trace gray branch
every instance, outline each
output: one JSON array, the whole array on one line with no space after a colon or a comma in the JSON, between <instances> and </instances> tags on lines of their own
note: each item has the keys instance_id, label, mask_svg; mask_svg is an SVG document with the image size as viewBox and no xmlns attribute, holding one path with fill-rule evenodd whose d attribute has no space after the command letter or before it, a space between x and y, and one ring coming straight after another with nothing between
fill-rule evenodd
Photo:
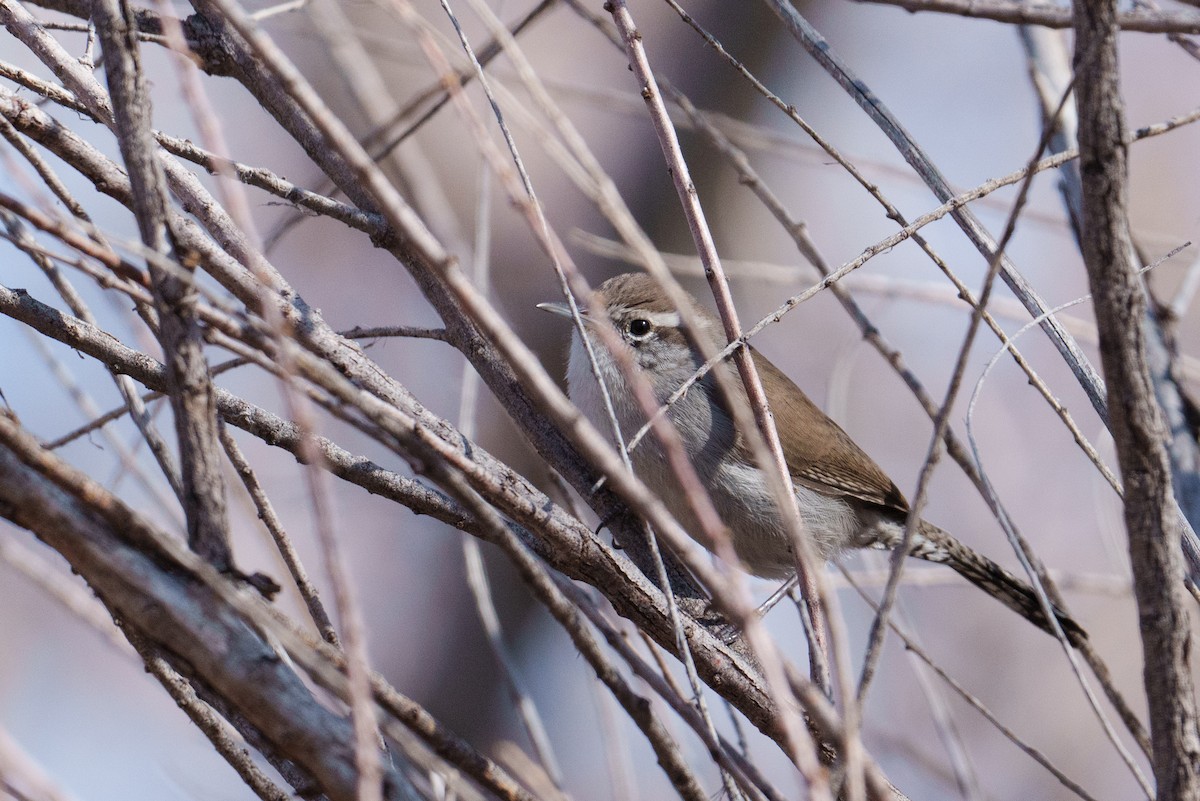
<instances>
[{"instance_id":1,"label":"gray branch","mask_svg":"<svg viewBox=\"0 0 1200 801\"><path fill-rule=\"evenodd\" d=\"M1190 660L1191 636L1182 583L1181 529L1174 505L1169 458L1164 444L1168 436L1147 365L1146 297L1135 261L1127 214L1128 191L1124 117L1118 82L1116 3L1075 0L1076 29L1075 63L1083 196L1081 222L1082 246L1099 327L1101 358L1110 399L1111 425L1125 489L1124 508L1142 637L1144 685L1147 693L1159 799L1199 799L1200 793L1200 746Z\"/></svg>"},{"instance_id":2,"label":"gray branch","mask_svg":"<svg viewBox=\"0 0 1200 801\"><path fill-rule=\"evenodd\" d=\"M1070 28L1074 24L1070 9L1055 4L1014 0L855 0L893 6L912 12L935 12L1023 25L1033 25L1057 29ZM1189 10L1167 11L1134 10L1118 13L1117 23L1121 30L1151 33L1200 33L1200 14Z\"/></svg>"},{"instance_id":3,"label":"gray branch","mask_svg":"<svg viewBox=\"0 0 1200 801\"><path fill-rule=\"evenodd\" d=\"M148 527L102 488L42 451L8 413L0 417L0 515L33 532L66 558L74 570L84 577L116 619L133 628L180 667L184 666L241 713L269 742L272 749L303 768L333 801L350 801L356 797L353 740L349 722L327 709L267 640L195 573L206 566L163 547L167 536ZM387 783L389 799L409 799L407 779L391 768Z\"/></svg>"},{"instance_id":4,"label":"gray branch","mask_svg":"<svg viewBox=\"0 0 1200 801\"><path fill-rule=\"evenodd\" d=\"M221 453L217 439L214 391L203 349L202 331L195 316L196 290L187 271L168 273L151 262L149 269L159 320L158 336L167 361L169 394L179 447L184 508L190 547L221 571L232 569L232 556L228 535L224 482L221 472ZM102 43L118 141L132 190L132 205L144 245L152 251L187 265L192 259L180 259L169 223L167 188L150 124L151 107L139 58L136 25L130 8L113 0L95 0L91 9Z\"/></svg>"},{"instance_id":5,"label":"gray branch","mask_svg":"<svg viewBox=\"0 0 1200 801\"><path fill-rule=\"evenodd\" d=\"M664 596L650 580L601 541L575 517L553 503L524 478L474 444L464 443L446 422L421 409L421 425L449 434L479 467L478 473L494 477L488 500L515 523L514 530L524 544L556 570L599 589L618 612L654 638L663 647L674 651L675 639ZM24 292L0 286L0 312L109 366L152 389L163 390L166 380L165 367L150 357L126 347L104 332L42 304ZM735 650L721 642L691 617L684 617L684 629L701 677L745 714L751 722L770 737L780 737L775 724L778 711L756 672ZM320 438L316 444L330 472L373 493L400 502L418 514L425 514L473 534L483 535L471 516L444 496ZM303 459L302 434L298 427L218 387L216 395L217 410L227 423ZM832 721L821 732L833 743L841 738Z\"/></svg>"}]
</instances>

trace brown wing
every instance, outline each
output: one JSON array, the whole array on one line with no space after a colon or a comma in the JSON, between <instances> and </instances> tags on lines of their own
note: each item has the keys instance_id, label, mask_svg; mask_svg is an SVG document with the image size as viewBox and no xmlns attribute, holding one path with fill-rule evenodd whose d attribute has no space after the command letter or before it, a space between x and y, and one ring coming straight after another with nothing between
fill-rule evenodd
<instances>
[{"instance_id":1,"label":"brown wing","mask_svg":"<svg viewBox=\"0 0 1200 801\"><path fill-rule=\"evenodd\" d=\"M878 465L831 419L822 411L783 373L769 360L751 347L752 356L763 382L774 390L768 389L768 400L776 420L784 453L793 479L796 483L829 495L846 496L902 512L907 512L907 503L902 494Z\"/></svg>"}]
</instances>

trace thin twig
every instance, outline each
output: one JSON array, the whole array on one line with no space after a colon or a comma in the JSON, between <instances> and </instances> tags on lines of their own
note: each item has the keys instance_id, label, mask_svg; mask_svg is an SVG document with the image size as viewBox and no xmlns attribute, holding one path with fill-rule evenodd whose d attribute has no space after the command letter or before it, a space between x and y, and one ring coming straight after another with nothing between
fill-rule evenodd
<instances>
[{"instance_id":1,"label":"thin twig","mask_svg":"<svg viewBox=\"0 0 1200 801\"><path fill-rule=\"evenodd\" d=\"M1033 182L1033 173L1029 172L1019 189L994 255L989 262L983 287L979 294L960 348L946 393L935 421L934 432L919 474L917 488L906 522L902 542L891 554L891 573L868 638L869 642L858 688L859 700L864 698L882 648L887 619L896 598L900 579L908 553L914 541L929 482L941 452L941 442L949 426L950 412L963 381L972 347L993 289L1004 253L1015 232ZM1040 135L1029 163L1035 162L1046 147L1054 129L1054 122L1071 96L1068 85ZM1056 614L1052 605L1045 599L1042 609L1047 621L1053 620ZM1055 635L1069 651L1070 645L1057 623L1051 624Z\"/></svg>"},{"instance_id":2,"label":"thin twig","mask_svg":"<svg viewBox=\"0 0 1200 801\"><path fill-rule=\"evenodd\" d=\"M884 104L836 53L818 31L800 15L788 0L764 0L784 23L784 27L859 105L890 139L895 147L940 200L946 202L955 196L946 179ZM1043 330L1071 369L1100 417L1107 422L1108 412L1100 377L1069 334L1051 318L1043 320ZM951 216L967 237L989 263L996 253L996 242L969 208L960 208L951 212ZM1001 278L1035 317L1045 312L1045 303L1006 256L1000 259Z\"/></svg>"},{"instance_id":3,"label":"thin twig","mask_svg":"<svg viewBox=\"0 0 1200 801\"><path fill-rule=\"evenodd\" d=\"M272 538L322 638L335 647L341 647L331 620L292 543L253 469L223 421L219 421L218 432L222 446L235 472L241 480L254 505L260 519Z\"/></svg>"},{"instance_id":4,"label":"thin twig","mask_svg":"<svg viewBox=\"0 0 1200 801\"><path fill-rule=\"evenodd\" d=\"M540 713L503 641L501 625L478 539L464 533L462 543L466 580L488 643L518 715L550 787L559 798L565 798L563 773ZM491 173L486 164L481 164L477 195L472 279L484 290L490 286L492 215L491 192ZM479 375L464 361L462 372L458 418L459 428L466 439L476 438L477 406L480 383ZM458 29L458 23L451 12L452 23Z\"/></svg>"},{"instance_id":5,"label":"thin twig","mask_svg":"<svg viewBox=\"0 0 1200 801\"><path fill-rule=\"evenodd\" d=\"M449 342L445 329L439 328L426 328L407 326L389 326L367 327L358 326L338 333L339 335L348 339L368 339L402 337L407 338L429 339Z\"/></svg>"},{"instance_id":6,"label":"thin twig","mask_svg":"<svg viewBox=\"0 0 1200 801\"><path fill-rule=\"evenodd\" d=\"M176 670L158 651L155 646L133 631L126 629L126 636L143 660L146 670L159 681L175 703L207 738L215 750L234 770L246 785L263 801L288 801L293 796L274 783L255 762L247 750L239 743L235 730L214 709L199 698L190 682Z\"/></svg>"},{"instance_id":7,"label":"thin twig","mask_svg":"<svg viewBox=\"0 0 1200 801\"><path fill-rule=\"evenodd\" d=\"M811 677L828 694L832 694L831 667L839 673L839 685L844 678L845 655L834 656L841 662L831 663L830 643L825 638L834 636L825 613L832 601L822 579L823 575L804 527L782 446L759 374L748 348L739 348L732 354L757 427L765 443L770 467L763 472L794 548L797 573L813 624L809 646ZM695 246L712 290L727 339L735 342L742 334L741 326L708 224L680 147L677 134L669 118L640 33L624 0L616 0L608 5L631 67L644 99ZM851 736L846 757L853 776L860 777L856 744L857 714L851 703L844 711ZM862 787L852 783L851 796L857 799Z\"/></svg>"},{"instance_id":8,"label":"thin twig","mask_svg":"<svg viewBox=\"0 0 1200 801\"><path fill-rule=\"evenodd\" d=\"M1026 3L1019 0L856 0L902 8L910 12L936 12L1021 25L1034 25L1060 29L1070 28L1074 25L1070 10L1058 5L1034 2ZM1151 33L1200 33L1200 13L1181 9L1173 12L1136 10L1119 13L1116 21L1121 30Z\"/></svg>"},{"instance_id":9,"label":"thin twig","mask_svg":"<svg viewBox=\"0 0 1200 801\"><path fill-rule=\"evenodd\" d=\"M967 435L986 491L983 497L993 509L998 521L1013 545L1016 555L1033 581L1031 585L1041 604L1049 605L1051 600L1037 570L1032 567L1028 545L1016 530L1010 518L1000 505L999 497L983 467L981 453L975 438L973 425L974 411L984 383L992 368L1008 347L1007 343L989 361L976 383L967 407ZM1149 783L1124 745L1117 736L1088 684L1083 678L1070 646L1063 646L1066 656L1088 700L1108 737L1149 798L1153 796ZM1149 742L1141 724L1121 698L1119 703L1114 701L1122 720L1142 750L1149 756ZM1090 645L1078 649L1084 654L1111 699L1110 681L1106 670L1098 668L1090 653ZM1036 318L1007 340L1012 342L1040 323ZM1064 308L1088 300L1090 295L1063 304ZM1046 312L1052 314L1058 312L1057 308ZM1056 619L1050 624L1057 627Z\"/></svg>"},{"instance_id":10,"label":"thin twig","mask_svg":"<svg viewBox=\"0 0 1200 801\"><path fill-rule=\"evenodd\" d=\"M1096 801L1083 788L1060 771L1051 761L1035 748L1028 744L998 719L992 711L935 662L905 630L894 620L889 620L888 625L904 644L906 649L918 658L933 671L962 698L988 720L999 732L1047 770L1066 787L1087 801ZM849 573L844 573L850 584L873 609L878 610L878 605L862 588Z\"/></svg>"}]
</instances>

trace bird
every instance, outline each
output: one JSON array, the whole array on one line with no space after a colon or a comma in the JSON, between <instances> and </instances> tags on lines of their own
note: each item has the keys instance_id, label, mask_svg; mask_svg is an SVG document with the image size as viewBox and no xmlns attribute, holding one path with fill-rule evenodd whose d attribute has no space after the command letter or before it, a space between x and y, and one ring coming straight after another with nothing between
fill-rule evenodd
<instances>
[{"instance_id":1,"label":"bird","mask_svg":"<svg viewBox=\"0 0 1200 801\"><path fill-rule=\"evenodd\" d=\"M754 348L747 345L771 408L806 536L814 553L827 562L852 549L894 549L902 544L910 504L892 480L838 424L824 413L790 378ZM761 466L757 464L710 372L670 405L667 413L728 532L743 569L767 579L789 578L796 569L793 542ZM687 331L680 313L657 281L646 273L625 273L606 280L592 296L590 308L603 307L604 314L582 312L583 329L592 343L598 369L609 392L623 441L629 441L647 420L623 371L598 335L598 327L610 320L620 343L650 382L659 405L664 404L706 361L689 336L704 337L713 353L728 344L721 321L688 294L690 317L699 330ZM937 526L921 518L916 526L908 555L947 566L1043 630L1054 633L1032 587ZM648 436L629 453L635 471L695 540L711 549L657 439ZM602 395L578 329L572 334L566 376L569 398L599 430L610 430ZM1072 644L1082 643L1087 634L1068 614L1053 606L1055 618ZM541 309L568 317L572 313L563 303L543 303ZM733 379L725 384L745 393L727 361L718 367Z\"/></svg>"}]
</instances>

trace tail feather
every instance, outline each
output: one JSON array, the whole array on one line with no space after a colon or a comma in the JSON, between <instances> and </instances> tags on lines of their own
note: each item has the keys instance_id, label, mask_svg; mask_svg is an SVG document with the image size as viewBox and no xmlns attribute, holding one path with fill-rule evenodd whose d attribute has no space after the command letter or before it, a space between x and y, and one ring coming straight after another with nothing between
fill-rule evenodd
<instances>
[{"instance_id":1,"label":"tail feather","mask_svg":"<svg viewBox=\"0 0 1200 801\"><path fill-rule=\"evenodd\" d=\"M947 532L922 520L913 541L910 555L930 562L947 565L973 584L980 588L1046 632L1053 632L1042 606L1031 587L991 560L964 545ZM1077 646L1087 639L1087 633L1070 616L1052 604L1054 616L1071 644ZM899 532L889 531L890 536L877 544L890 548L897 547L902 542L903 528Z\"/></svg>"}]
</instances>

